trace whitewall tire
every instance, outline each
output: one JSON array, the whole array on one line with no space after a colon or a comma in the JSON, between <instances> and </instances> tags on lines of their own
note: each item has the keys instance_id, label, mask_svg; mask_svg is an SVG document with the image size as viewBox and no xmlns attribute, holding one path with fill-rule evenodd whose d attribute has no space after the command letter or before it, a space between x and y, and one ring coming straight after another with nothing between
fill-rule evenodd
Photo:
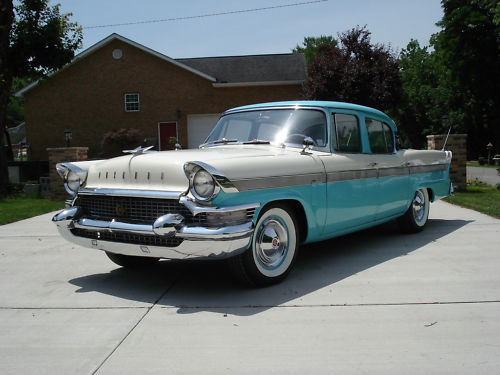
<instances>
[{"instance_id":1,"label":"whitewall tire","mask_svg":"<svg viewBox=\"0 0 500 375\"><path fill-rule=\"evenodd\" d=\"M254 230L251 247L244 253L229 260L234 274L241 280L248 284L258 286L264 286L274 284L284 279L290 271L298 252L299 238L298 226L293 211L285 205L275 205L265 209L260 215Z\"/></svg>"}]
</instances>

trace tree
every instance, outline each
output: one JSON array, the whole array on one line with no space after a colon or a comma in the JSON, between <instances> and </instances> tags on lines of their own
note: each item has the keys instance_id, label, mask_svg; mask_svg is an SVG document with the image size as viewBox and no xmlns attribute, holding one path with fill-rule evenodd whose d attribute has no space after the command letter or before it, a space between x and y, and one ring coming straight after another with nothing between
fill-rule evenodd
<instances>
[{"instance_id":1,"label":"tree","mask_svg":"<svg viewBox=\"0 0 500 375\"><path fill-rule=\"evenodd\" d=\"M407 136L412 147L421 148L425 146L426 135L446 132L450 115L453 115L453 120L457 123L457 118L448 110L451 93L447 78L446 70L440 65L436 58L436 53L428 51L428 47L421 47L417 40L411 40L407 47L401 51L399 60L403 92L402 99L395 116L398 121L400 130Z\"/></svg>"},{"instance_id":2,"label":"tree","mask_svg":"<svg viewBox=\"0 0 500 375\"><path fill-rule=\"evenodd\" d=\"M436 58L443 68L447 80L446 84L451 90L449 109L459 121L452 123L456 130L468 132L468 148L469 156L476 157L481 153L485 153L485 147L488 142L494 142L496 152L500 152L500 93L499 89L500 85L500 25L500 6L497 0L442 0L442 5L444 13L443 17L437 25L443 29L431 38L431 44L435 50Z\"/></svg>"},{"instance_id":3,"label":"tree","mask_svg":"<svg viewBox=\"0 0 500 375\"><path fill-rule=\"evenodd\" d=\"M294 53L304 53L305 55L307 66L309 67L317 54L321 54L320 49L327 46L336 47L339 42L331 36L322 35L318 37L305 37L302 46L297 45L292 51Z\"/></svg>"},{"instance_id":4,"label":"tree","mask_svg":"<svg viewBox=\"0 0 500 375\"><path fill-rule=\"evenodd\" d=\"M13 6L13 0L2 0L0 8L0 136L2 147L6 124L7 110L14 77L24 77L36 79L55 71L71 61L74 56L74 52L81 46L82 36L81 28L75 23L70 22L71 14L60 14L59 5L49 6L49 0L20 0L19 5ZM4 148L0 148L0 195L7 194L8 180L7 160Z\"/></svg>"},{"instance_id":5,"label":"tree","mask_svg":"<svg viewBox=\"0 0 500 375\"><path fill-rule=\"evenodd\" d=\"M372 44L370 37L371 33L365 28L356 27L339 35L339 45L323 44L318 45L318 52L315 56L309 68L308 78L304 86L304 94L306 98L318 100L332 100L350 102L369 106L388 111L396 107L401 94L401 85L398 61L395 55L390 48L380 44Z\"/></svg>"}]
</instances>

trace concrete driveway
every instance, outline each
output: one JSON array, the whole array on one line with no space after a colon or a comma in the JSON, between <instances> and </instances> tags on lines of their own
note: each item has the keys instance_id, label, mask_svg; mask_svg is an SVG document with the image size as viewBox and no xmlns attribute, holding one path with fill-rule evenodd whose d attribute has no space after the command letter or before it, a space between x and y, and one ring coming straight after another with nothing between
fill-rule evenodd
<instances>
[{"instance_id":1,"label":"concrete driveway","mask_svg":"<svg viewBox=\"0 0 500 375\"><path fill-rule=\"evenodd\" d=\"M233 283L223 264L212 262L162 262L150 270L131 272L115 267L102 252L77 247L62 240L50 222L51 214L0 227L0 374L94 374L191 373L215 374L228 373L295 373L494 374L500 366L500 220L438 201L431 206L431 218L425 231L415 235L401 235L393 223L359 233L302 248L296 269L284 283L269 288L252 290Z\"/></svg>"}]
</instances>

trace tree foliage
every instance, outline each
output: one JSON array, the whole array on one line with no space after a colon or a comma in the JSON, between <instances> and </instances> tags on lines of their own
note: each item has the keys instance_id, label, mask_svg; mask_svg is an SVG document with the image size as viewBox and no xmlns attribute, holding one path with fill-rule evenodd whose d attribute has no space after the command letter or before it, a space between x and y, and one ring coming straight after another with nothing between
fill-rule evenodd
<instances>
[{"instance_id":1,"label":"tree foliage","mask_svg":"<svg viewBox=\"0 0 500 375\"><path fill-rule=\"evenodd\" d=\"M371 33L365 28L357 27L338 35L339 45L323 44L318 45L318 51L310 65L308 79L304 86L304 94L307 99L345 101L374 107L384 110L392 110L398 102L401 92L401 85L398 61L396 56L389 47L379 44L371 44Z\"/></svg>"},{"instance_id":2,"label":"tree foliage","mask_svg":"<svg viewBox=\"0 0 500 375\"><path fill-rule=\"evenodd\" d=\"M500 152L499 135L499 112L500 101L499 92L500 32L498 18L500 8L496 0L443 0L442 5L444 13L442 20L437 24L443 29L431 37L432 53L425 47L421 48L416 41L411 41L406 48L402 50L400 58L404 99L398 114L401 124L412 141L414 146L421 146L427 134L434 133L442 133L447 131L447 121L451 124L453 133L468 133L468 156L475 157L485 152L487 143L492 142L496 147L496 152Z\"/></svg>"},{"instance_id":3,"label":"tree foliage","mask_svg":"<svg viewBox=\"0 0 500 375\"><path fill-rule=\"evenodd\" d=\"M321 54L324 49L329 46L333 48L337 46L338 42L333 36L328 36L322 35L318 37L305 37L302 46L297 45L292 51L294 53L304 53L306 60L307 66L309 67L316 56Z\"/></svg>"},{"instance_id":4,"label":"tree foliage","mask_svg":"<svg viewBox=\"0 0 500 375\"><path fill-rule=\"evenodd\" d=\"M7 116L7 107L10 99L13 81L14 77L27 77L33 79L39 78L60 68L69 62L74 56L74 52L81 46L82 36L81 28L77 24L70 21L71 14L61 14L59 5L49 6L49 0L20 0L15 7L12 0L2 0L0 8L0 139L3 140ZM0 150L0 194L5 194L8 186L7 161L3 146Z\"/></svg>"}]
</instances>

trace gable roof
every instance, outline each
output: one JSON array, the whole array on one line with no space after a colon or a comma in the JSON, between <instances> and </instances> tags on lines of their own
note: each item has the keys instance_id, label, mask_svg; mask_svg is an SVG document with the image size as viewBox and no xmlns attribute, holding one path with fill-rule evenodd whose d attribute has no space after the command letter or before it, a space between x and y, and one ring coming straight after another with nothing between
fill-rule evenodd
<instances>
[{"instance_id":1,"label":"gable roof","mask_svg":"<svg viewBox=\"0 0 500 375\"><path fill-rule=\"evenodd\" d=\"M63 70L115 40L123 42L197 75L212 82L214 87L233 86L247 86L267 84L295 84L302 83L306 78L306 66L304 54L257 55L248 56L213 57L180 59L174 59L122 36L114 33L75 56L71 62L55 72L51 73L49 77ZM15 93L15 97L20 97L39 84L41 80L37 80Z\"/></svg>"}]
</instances>

